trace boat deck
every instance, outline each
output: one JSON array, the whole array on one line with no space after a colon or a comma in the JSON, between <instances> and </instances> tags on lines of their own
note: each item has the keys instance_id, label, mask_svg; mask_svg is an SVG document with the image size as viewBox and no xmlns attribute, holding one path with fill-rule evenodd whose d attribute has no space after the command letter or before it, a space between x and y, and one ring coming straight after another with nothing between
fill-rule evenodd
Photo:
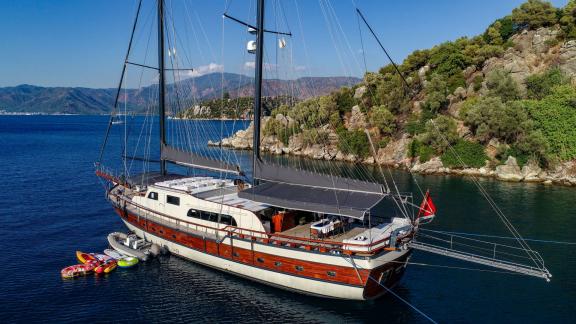
<instances>
[{"instance_id":1,"label":"boat deck","mask_svg":"<svg viewBox=\"0 0 576 324\"><path fill-rule=\"evenodd\" d=\"M318 238L320 240L324 240L332 242L342 242L343 240L350 239L359 235L367 229L360 226L353 226L341 233L336 233L327 237L322 238ZM291 229L282 232L276 233L283 235L303 238L310 239L316 239L316 238L311 236L311 232L310 228L311 224L305 224L303 225L299 225Z\"/></svg>"}]
</instances>

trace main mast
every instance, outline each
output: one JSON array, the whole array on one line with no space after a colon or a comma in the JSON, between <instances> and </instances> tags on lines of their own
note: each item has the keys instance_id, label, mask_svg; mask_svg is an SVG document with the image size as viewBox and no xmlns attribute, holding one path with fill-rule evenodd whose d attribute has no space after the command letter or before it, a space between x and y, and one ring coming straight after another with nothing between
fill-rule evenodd
<instances>
[{"instance_id":1,"label":"main mast","mask_svg":"<svg viewBox=\"0 0 576 324\"><path fill-rule=\"evenodd\" d=\"M256 51L255 74L254 112L253 152L253 182L255 182L255 166L258 160L260 160L260 131L261 109L262 83L263 73L262 74L263 64L264 29L264 0L258 0L257 9L257 28Z\"/></svg>"},{"instance_id":2,"label":"main mast","mask_svg":"<svg viewBox=\"0 0 576 324\"><path fill-rule=\"evenodd\" d=\"M159 122L160 144L160 171L162 175L166 175L166 161L162 157L162 150L166 144L165 127L165 69L164 65L165 61L164 56L165 51L164 32L164 0L158 0L158 50L158 59L159 81Z\"/></svg>"}]
</instances>

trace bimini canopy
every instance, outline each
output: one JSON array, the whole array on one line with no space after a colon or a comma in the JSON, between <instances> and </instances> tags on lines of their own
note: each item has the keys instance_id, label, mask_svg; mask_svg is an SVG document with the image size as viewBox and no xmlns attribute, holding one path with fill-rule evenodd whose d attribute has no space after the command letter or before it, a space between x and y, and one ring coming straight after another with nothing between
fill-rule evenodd
<instances>
[{"instance_id":1,"label":"bimini canopy","mask_svg":"<svg viewBox=\"0 0 576 324\"><path fill-rule=\"evenodd\" d=\"M377 193L315 187L302 185L272 182L267 182L245 190L238 194L239 197L282 208L329 214L340 215L360 219L367 213L378 205L387 195L383 193Z\"/></svg>"}]
</instances>

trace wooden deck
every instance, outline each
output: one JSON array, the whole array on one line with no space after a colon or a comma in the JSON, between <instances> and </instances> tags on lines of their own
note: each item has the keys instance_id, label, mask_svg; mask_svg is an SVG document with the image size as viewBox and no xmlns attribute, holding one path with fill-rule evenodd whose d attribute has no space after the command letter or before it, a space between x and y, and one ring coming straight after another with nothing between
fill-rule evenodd
<instances>
[{"instance_id":1,"label":"wooden deck","mask_svg":"<svg viewBox=\"0 0 576 324\"><path fill-rule=\"evenodd\" d=\"M345 230L344 233L337 233L328 237L320 238L322 240L337 242L342 242L343 240L352 238L358 235L366 230L366 229L360 226L354 226L354 225L350 228ZM305 224L303 225L299 225L291 229L278 233L283 235L296 237L309 239L312 238L310 234L310 224Z\"/></svg>"}]
</instances>

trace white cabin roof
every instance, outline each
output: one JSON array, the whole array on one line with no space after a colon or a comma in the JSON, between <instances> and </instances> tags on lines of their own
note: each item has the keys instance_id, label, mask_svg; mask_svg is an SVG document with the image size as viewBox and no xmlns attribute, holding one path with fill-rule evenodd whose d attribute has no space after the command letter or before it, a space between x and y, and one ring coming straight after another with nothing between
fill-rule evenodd
<instances>
[{"instance_id":1,"label":"white cabin roof","mask_svg":"<svg viewBox=\"0 0 576 324\"><path fill-rule=\"evenodd\" d=\"M257 202L250 200L238 197L238 193L231 193L233 194L228 194L206 198L205 200L226 205L243 209L248 210L253 212L257 212L265 209L269 207L268 205Z\"/></svg>"},{"instance_id":2,"label":"white cabin roof","mask_svg":"<svg viewBox=\"0 0 576 324\"><path fill-rule=\"evenodd\" d=\"M193 195L205 193L201 199L247 210L254 212L257 212L265 209L269 207L268 205L243 198L238 197L237 192L230 193L230 190L222 190L221 194L219 189L235 189L234 181L227 179L218 179L210 177L189 177L187 178L183 178L158 182L154 184L156 187L166 188L183 191ZM215 194L210 193L210 191L215 191Z\"/></svg>"},{"instance_id":3,"label":"white cabin roof","mask_svg":"<svg viewBox=\"0 0 576 324\"><path fill-rule=\"evenodd\" d=\"M159 182L155 183L155 186L173 189L178 190L185 191L191 194L195 194L212 190L222 188L230 187L234 187L233 181L226 179L217 179L210 177L190 177L188 178L182 178L178 179Z\"/></svg>"}]
</instances>

